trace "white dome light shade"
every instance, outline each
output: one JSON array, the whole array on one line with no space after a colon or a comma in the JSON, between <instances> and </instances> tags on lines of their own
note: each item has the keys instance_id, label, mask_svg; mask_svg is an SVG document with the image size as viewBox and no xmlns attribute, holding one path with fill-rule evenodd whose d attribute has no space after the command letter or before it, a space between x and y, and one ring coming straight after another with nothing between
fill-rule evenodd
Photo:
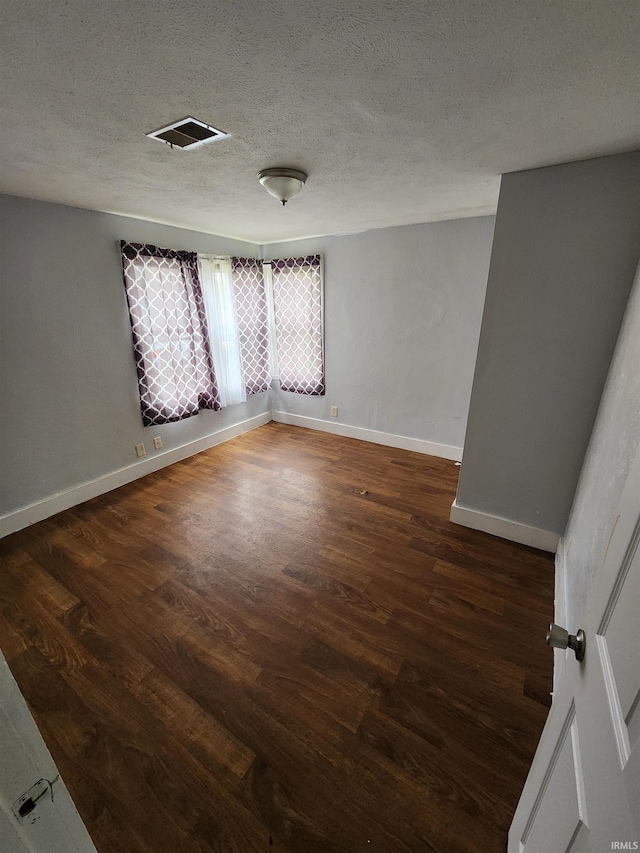
<instances>
[{"instance_id":1,"label":"white dome light shade","mask_svg":"<svg viewBox=\"0 0 640 853\"><path fill-rule=\"evenodd\" d=\"M258 176L260 182L270 194L279 200L284 206L290 198L299 193L307 180L307 174L299 170L287 168L269 168L261 171Z\"/></svg>"}]
</instances>

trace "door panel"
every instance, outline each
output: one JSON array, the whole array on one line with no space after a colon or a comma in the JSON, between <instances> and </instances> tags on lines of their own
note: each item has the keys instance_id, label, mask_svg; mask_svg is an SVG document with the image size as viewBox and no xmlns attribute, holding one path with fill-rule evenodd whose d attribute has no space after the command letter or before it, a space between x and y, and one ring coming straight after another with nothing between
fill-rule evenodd
<instances>
[{"instance_id":1,"label":"door panel","mask_svg":"<svg viewBox=\"0 0 640 853\"><path fill-rule=\"evenodd\" d=\"M634 705L640 691L640 620L638 616L638 604L640 600L640 572L636 563L640 558L637 541L640 531L640 525L635 532L627 559L623 565L621 592L606 610L611 614L598 636L603 638L611 664L615 699L621 712L628 741L628 722Z\"/></svg>"},{"instance_id":2,"label":"door panel","mask_svg":"<svg viewBox=\"0 0 640 853\"><path fill-rule=\"evenodd\" d=\"M582 828L587 827L583 780L577 727L575 717L575 708L572 704L525 827L519 849L523 853L547 853L551 850L574 851L578 849L574 844L582 834Z\"/></svg>"},{"instance_id":3,"label":"door panel","mask_svg":"<svg viewBox=\"0 0 640 853\"><path fill-rule=\"evenodd\" d=\"M640 849L640 615L640 447L627 479L604 561L596 570L580 625L567 625L572 634L581 626L586 634L586 656L580 664L570 651L555 688L553 704L509 833L508 853L553 853L570 850L591 853L614 849Z\"/></svg>"}]
</instances>

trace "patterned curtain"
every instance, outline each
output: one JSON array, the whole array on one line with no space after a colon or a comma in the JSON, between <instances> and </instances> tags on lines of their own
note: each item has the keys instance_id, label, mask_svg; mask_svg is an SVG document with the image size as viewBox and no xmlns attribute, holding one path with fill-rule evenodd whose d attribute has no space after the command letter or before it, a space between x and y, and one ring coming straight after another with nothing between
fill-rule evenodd
<instances>
[{"instance_id":1,"label":"patterned curtain","mask_svg":"<svg viewBox=\"0 0 640 853\"><path fill-rule=\"evenodd\" d=\"M211 355L202 294L197 269L197 257L195 253L171 251L144 244L126 243L121 243L124 280L129 309L138 377L143 424L147 426L167 423L198 414L200 409L221 409Z\"/></svg>"},{"instance_id":2,"label":"patterned curtain","mask_svg":"<svg viewBox=\"0 0 640 853\"><path fill-rule=\"evenodd\" d=\"M281 390L308 395L325 395L324 373L321 258L317 255L303 258L275 260L271 262L275 321L276 345Z\"/></svg>"},{"instance_id":3,"label":"patterned curtain","mask_svg":"<svg viewBox=\"0 0 640 853\"><path fill-rule=\"evenodd\" d=\"M259 260L233 257L231 261L243 374L247 395L268 391L271 383L268 305L262 264Z\"/></svg>"}]
</instances>

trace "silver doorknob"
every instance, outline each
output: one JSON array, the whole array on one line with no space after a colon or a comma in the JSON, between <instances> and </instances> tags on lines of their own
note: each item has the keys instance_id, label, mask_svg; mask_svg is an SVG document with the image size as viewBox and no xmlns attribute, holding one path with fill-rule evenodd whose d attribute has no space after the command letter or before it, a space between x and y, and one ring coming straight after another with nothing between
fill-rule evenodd
<instances>
[{"instance_id":1,"label":"silver doorknob","mask_svg":"<svg viewBox=\"0 0 640 853\"><path fill-rule=\"evenodd\" d=\"M575 653L576 658L579 662L583 660L585 653L586 638L583 630L579 629L576 635L569 634L567 630L556 624L551 623L548 629L546 639L547 644L552 647L562 649L571 648Z\"/></svg>"}]
</instances>

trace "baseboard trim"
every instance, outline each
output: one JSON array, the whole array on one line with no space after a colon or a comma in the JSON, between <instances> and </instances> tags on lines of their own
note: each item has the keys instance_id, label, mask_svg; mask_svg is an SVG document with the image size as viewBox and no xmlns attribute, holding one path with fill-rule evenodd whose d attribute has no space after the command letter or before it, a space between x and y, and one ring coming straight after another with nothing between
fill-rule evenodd
<instances>
[{"instance_id":1,"label":"baseboard trim","mask_svg":"<svg viewBox=\"0 0 640 853\"><path fill-rule=\"evenodd\" d=\"M419 439L402 436L341 423L292 414L286 412L273 410L272 415L274 421L285 424L293 425L383 445L457 461L462 460L462 448L439 444Z\"/></svg>"},{"instance_id":2,"label":"baseboard trim","mask_svg":"<svg viewBox=\"0 0 640 853\"><path fill-rule=\"evenodd\" d=\"M272 421L272 411L268 411L167 451L144 459L105 475L0 517L0 538L1 538L71 507L77 505L205 450Z\"/></svg>"},{"instance_id":3,"label":"baseboard trim","mask_svg":"<svg viewBox=\"0 0 640 853\"><path fill-rule=\"evenodd\" d=\"M450 519L454 523L497 536L504 539L536 548L548 552L555 553L560 539L558 534L476 510L460 506L454 501L451 508Z\"/></svg>"}]
</instances>

